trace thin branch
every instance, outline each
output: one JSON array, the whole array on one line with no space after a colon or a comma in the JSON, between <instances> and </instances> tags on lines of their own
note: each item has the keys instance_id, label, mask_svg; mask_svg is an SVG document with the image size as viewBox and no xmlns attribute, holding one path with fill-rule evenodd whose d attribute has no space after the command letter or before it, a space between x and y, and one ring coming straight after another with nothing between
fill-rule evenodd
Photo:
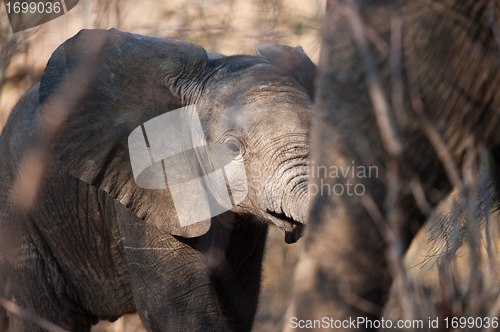
<instances>
[{"instance_id":1,"label":"thin branch","mask_svg":"<svg viewBox=\"0 0 500 332\"><path fill-rule=\"evenodd\" d=\"M0 297L0 304L4 309L13 314L19 317L24 320L28 321L35 325L47 330L51 332L68 332L68 331L43 318L42 318L30 311L3 297Z\"/></svg>"},{"instance_id":2,"label":"thin branch","mask_svg":"<svg viewBox=\"0 0 500 332\"><path fill-rule=\"evenodd\" d=\"M366 29L355 1L350 0L347 6L340 7L351 27L352 34L360 52L362 60L366 70L366 82L383 146L388 153L387 170L387 194L385 200L387 222L392 230L384 229L385 237L387 244L387 253L388 265L394 280L399 279L400 290L398 294L405 318L411 320L416 317L416 310L409 293L409 282L403 260L405 248L403 233L406 221L401 210L400 197L401 188L399 170L399 158L403 150L395 122L391 113L391 108L382 88L383 84L375 61L376 57L371 52L368 45ZM401 78L401 53L402 23L401 19L394 17L392 24L390 54L392 60L396 59L393 65L395 85ZM397 102L396 106L402 108L402 94L398 96L393 95L393 99ZM382 221L377 221L379 229L381 224L386 224ZM375 38L375 45L378 41L383 38ZM371 209L373 216L373 205ZM370 201L365 200L365 204Z\"/></svg>"}]
</instances>

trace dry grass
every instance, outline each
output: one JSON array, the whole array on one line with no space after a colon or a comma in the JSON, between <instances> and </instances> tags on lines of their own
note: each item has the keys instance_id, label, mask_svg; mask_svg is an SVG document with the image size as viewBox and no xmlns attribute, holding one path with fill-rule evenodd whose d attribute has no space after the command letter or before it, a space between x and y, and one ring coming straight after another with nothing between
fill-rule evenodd
<instances>
[{"instance_id":1,"label":"dry grass","mask_svg":"<svg viewBox=\"0 0 500 332\"><path fill-rule=\"evenodd\" d=\"M406 293L414 308L413 319L420 319L427 321L428 317L440 317L442 326L445 317L498 317L498 296L500 292L500 279L498 273L500 258L498 254L500 247L500 229L498 208L490 205L492 187L487 191L473 200L474 204L478 203L476 217L467 217L467 200L462 197L458 190L454 190L447 199L441 203L423 228L419 232L406 253L403 264L406 272L406 285L402 285L402 279L397 279L392 288L390 297L383 314L385 318L394 321L405 318L405 309L401 304L401 288L406 286ZM478 226L472 233L469 227L471 223ZM475 326L465 330L476 331L481 329Z\"/></svg>"}]
</instances>

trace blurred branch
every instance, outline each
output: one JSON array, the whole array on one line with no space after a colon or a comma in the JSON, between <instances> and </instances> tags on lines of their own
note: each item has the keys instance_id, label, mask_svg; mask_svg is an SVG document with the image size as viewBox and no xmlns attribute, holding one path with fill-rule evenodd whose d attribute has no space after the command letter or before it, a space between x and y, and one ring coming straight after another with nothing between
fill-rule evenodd
<instances>
[{"instance_id":1,"label":"blurred branch","mask_svg":"<svg viewBox=\"0 0 500 332\"><path fill-rule=\"evenodd\" d=\"M403 261L406 247L403 234L407 221L403 216L401 209L400 194L401 190L399 166L399 159L403 150L401 141L392 114L390 105L385 95L381 78L377 69L376 56L371 53L366 37L371 35L373 39L372 43L381 49L382 39L374 29L369 29L371 33L367 34L367 24L363 21L357 5L354 0L349 0L347 5L341 6L343 14L349 22L353 36L360 52L365 69L367 86L380 135L382 140L382 144L388 154L387 167L387 194L385 200L387 222L391 230L385 229L385 239L388 245L386 255L393 280L399 280L399 300L403 307L403 314L405 319L412 320L416 317L416 309L411 299L409 291L409 283ZM393 79L401 82L400 68L401 64L399 60L401 56L401 35L402 23L400 19L395 18L393 22L391 38L391 58L395 72ZM392 95L394 101L401 101L402 97ZM402 103L400 102L395 106L402 107ZM375 224L386 224L380 221Z\"/></svg>"},{"instance_id":2,"label":"blurred branch","mask_svg":"<svg viewBox=\"0 0 500 332\"><path fill-rule=\"evenodd\" d=\"M462 191L463 189L463 185L458 168L452 156L449 148L444 139L439 132L428 116L425 112L424 107L418 86L416 76L410 65L407 65L406 67L408 89L410 97L411 106L419 121L425 134L429 140L442 163L451 185ZM409 37L407 54L408 56L408 64L417 63L414 57L414 45ZM406 28L411 29L411 27Z\"/></svg>"},{"instance_id":3,"label":"blurred branch","mask_svg":"<svg viewBox=\"0 0 500 332\"><path fill-rule=\"evenodd\" d=\"M45 329L50 332L68 332L68 331L54 324L49 321L38 316L32 312L3 297L0 297L0 305L6 310L12 314L16 315L22 319L28 321L37 326Z\"/></svg>"},{"instance_id":4,"label":"blurred branch","mask_svg":"<svg viewBox=\"0 0 500 332\"><path fill-rule=\"evenodd\" d=\"M500 31L496 17L496 5L494 0L489 0L488 3L488 17L491 29L495 38L497 44L500 50Z\"/></svg>"}]
</instances>

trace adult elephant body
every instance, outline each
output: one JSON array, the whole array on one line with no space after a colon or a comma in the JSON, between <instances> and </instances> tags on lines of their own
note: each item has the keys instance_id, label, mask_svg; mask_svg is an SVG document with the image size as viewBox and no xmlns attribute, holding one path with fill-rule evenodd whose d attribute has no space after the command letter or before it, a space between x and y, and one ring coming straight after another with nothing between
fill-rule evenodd
<instances>
[{"instance_id":1,"label":"adult elephant body","mask_svg":"<svg viewBox=\"0 0 500 332\"><path fill-rule=\"evenodd\" d=\"M287 243L298 240L308 205L306 187L312 80L314 66L301 49L276 45L258 48L260 57L208 55L203 48L190 43L128 34L114 30L81 31L58 48L49 60L41 81L23 97L13 111L0 139L0 183L5 190L0 199L0 280L4 297L21 308L21 312L0 310L0 331L7 326L14 331L35 331L48 321L66 329L84 331L99 319L115 319L126 313L137 311L149 331L172 330L249 331L255 314L260 284L261 266L268 221L285 230ZM179 173L193 177L215 173L199 169L207 165L202 153L212 152L228 162L238 161L244 175L226 168L224 190L228 191L236 204L228 211L218 214L211 210L212 218L182 224L171 190L151 181L141 187L131 164L133 150L129 136L135 128L149 128L145 123L161 114L194 104L206 146L199 146L189 155L200 163L185 163ZM154 162L152 136L148 136L147 150ZM156 164L164 167L160 175L170 174L166 159ZM207 189L207 194L216 197L209 207L216 208L217 194ZM184 198L195 193L186 186ZM232 185L244 181L243 187Z\"/></svg>"},{"instance_id":2,"label":"adult elephant body","mask_svg":"<svg viewBox=\"0 0 500 332\"><path fill-rule=\"evenodd\" d=\"M343 176L325 179L311 178L312 183L326 182L333 186L347 182L366 188L362 195L319 195L312 201L311 222L305 236L304 257L298 266L294 304L290 316L305 320L331 316L341 320L357 317L379 318L393 274L398 271L398 261L425 220L426 207L436 205L449 191L452 185L463 186L460 169L466 159L469 171L476 162L481 148L496 149L499 143L500 95L497 87L500 82L498 32L500 3L496 1L381 1L328 1L324 23L323 42L319 68L318 91L316 98L317 111L312 132L312 160L315 165L340 168L376 166L379 170L378 177ZM371 330L367 324L357 328Z\"/></svg>"}]
</instances>

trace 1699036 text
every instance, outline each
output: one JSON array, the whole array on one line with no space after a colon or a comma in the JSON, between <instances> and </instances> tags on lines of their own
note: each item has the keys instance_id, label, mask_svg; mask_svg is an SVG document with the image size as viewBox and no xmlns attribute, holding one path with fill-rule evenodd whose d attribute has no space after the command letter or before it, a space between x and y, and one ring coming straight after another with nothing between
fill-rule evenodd
<instances>
[{"instance_id":1,"label":"1699036 text","mask_svg":"<svg viewBox=\"0 0 500 332\"><path fill-rule=\"evenodd\" d=\"M53 2L43 1L18 1L14 2L5 2L5 6L8 14L29 14L27 13L36 14L59 14L63 10L62 7L61 2L57 1Z\"/></svg>"}]
</instances>

